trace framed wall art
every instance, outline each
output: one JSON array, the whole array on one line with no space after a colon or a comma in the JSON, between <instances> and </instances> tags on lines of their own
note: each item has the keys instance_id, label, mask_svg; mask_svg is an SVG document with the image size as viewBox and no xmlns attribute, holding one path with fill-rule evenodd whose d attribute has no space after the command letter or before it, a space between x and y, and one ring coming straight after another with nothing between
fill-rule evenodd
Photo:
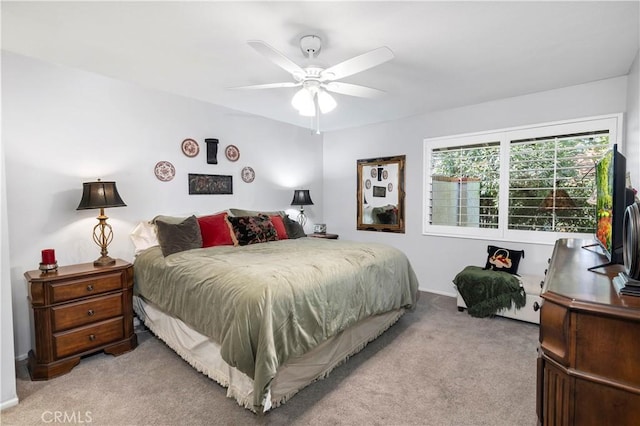
<instances>
[{"instance_id":1,"label":"framed wall art","mask_svg":"<svg viewBox=\"0 0 640 426\"><path fill-rule=\"evenodd\" d=\"M189 173L188 178L189 194L233 194L232 176L228 175L218 175L196 174Z\"/></svg>"},{"instance_id":2,"label":"framed wall art","mask_svg":"<svg viewBox=\"0 0 640 426\"><path fill-rule=\"evenodd\" d=\"M386 188L384 187L377 186L373 186L373 190L372 193L373 197L386 197Z\"/></svg>"}]
</instances>

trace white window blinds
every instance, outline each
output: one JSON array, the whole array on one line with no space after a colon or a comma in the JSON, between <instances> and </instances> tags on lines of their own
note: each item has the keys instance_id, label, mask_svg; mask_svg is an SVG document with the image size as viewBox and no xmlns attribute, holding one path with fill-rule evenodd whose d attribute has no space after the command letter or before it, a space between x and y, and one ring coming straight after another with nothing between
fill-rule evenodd
<instances>
[{"instance_id":1,"label":"white window blinds","mask_svg":"<svg viewBox=\"0 0 640 426\"><path fill-rule=\"evenodd\" d=\"M437 148L432 151L430 168L431 178L429 223L433 225L442 225L484 228L498 228L498 201L500 170L500 143L496 141L474 145Z\"/></svg>"},{"instance_id":2,"label":"white window blinds","mask_svg":"<svg viewBox=\"0 0 640 426\"><path fill-rule=\"evenodd\" d=\"M610 146L608 130L510 141L509 168L509 198L508 229L576 233L591 233L595 226L595 202L594 198L595 164Z\"/></svg>"}]
</instances>

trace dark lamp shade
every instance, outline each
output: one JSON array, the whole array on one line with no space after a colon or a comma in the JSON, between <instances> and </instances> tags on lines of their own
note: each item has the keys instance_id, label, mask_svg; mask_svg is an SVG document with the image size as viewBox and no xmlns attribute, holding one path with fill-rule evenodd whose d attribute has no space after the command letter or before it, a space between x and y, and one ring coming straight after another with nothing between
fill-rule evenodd
<instances>
[{"instance_id":1,"label":"dark lamp shade","mask_svg":"<svg viewBox=\"0 0 640 426\"><path fill-rule=\"evenodd\" d=\"M98 181L96 182L89 182L83 183L83 192L81 200L76 210L118 207L127 206L121 198L117 190L115 182Z\"/></svg>"},{"instance_id":2,"label":"dark lamp shade","mask_svg":"<svg viewBox=\"0 0 640 426\"><path fill-rule=\"evenodd\" d=\"M291 205L297 205L301 206L308 205L313 205L313 201L311 199L310 195L309 190L294 190L294 194L293 199L291 203Z\"/></svg>"}]
</instances>

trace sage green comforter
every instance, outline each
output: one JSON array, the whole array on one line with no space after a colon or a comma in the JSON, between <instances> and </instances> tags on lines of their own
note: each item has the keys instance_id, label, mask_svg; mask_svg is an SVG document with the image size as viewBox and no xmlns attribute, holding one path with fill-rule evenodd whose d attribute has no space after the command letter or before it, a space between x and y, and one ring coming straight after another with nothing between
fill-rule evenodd
<instances>
[{"instance_id":1,"label":"sage green comforter","mask_svg":"<svg viewBox=\"0 0 640 426\"><path fill-rule=\"evenodd\" d=\"M386 245L311 238L300 238L238 247L226 246L189 250L164 257L159 247L152 247L138 255L134 264L134 292L220 344L222 359L254 379L254 406L259 407L278 368L290 358L300 356L329 337L365 318L399 308L412 308L416 302L418 283L409 261L401 251Z\"/></svg>"}]
</instances>

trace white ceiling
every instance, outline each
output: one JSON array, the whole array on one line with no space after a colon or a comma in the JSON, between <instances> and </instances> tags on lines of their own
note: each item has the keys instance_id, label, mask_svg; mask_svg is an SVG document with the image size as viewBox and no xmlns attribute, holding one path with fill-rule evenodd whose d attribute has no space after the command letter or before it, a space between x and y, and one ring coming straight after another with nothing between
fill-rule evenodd
<instances>
[{"instance_id":1,"label":"white ceiling","mask_svg":"<svg viewBox=\"0 0 640 426\"><path fill-rule=\"evenodd\" d=\"M353 127L423 113L626 75L639 49L639 2L482 2L375 2L234 2L190 1L174 2L152 1L124 2L2 2L2 49L13 52L147 86L309 128L311 119L298 116L290 104L295 88L243 91L226 89L233 86L292 81L290 76L246 44L247 40L263 40L301 65L305 61L298 44L302 35L315 34L324 40L318 61L326 67L381 46L387 46L396 54L393 60L341 81L378 88L388 92L382 99L364 99L335 94L339 106L320 120L323 131Z\"/></svg>"}]
</instances>

